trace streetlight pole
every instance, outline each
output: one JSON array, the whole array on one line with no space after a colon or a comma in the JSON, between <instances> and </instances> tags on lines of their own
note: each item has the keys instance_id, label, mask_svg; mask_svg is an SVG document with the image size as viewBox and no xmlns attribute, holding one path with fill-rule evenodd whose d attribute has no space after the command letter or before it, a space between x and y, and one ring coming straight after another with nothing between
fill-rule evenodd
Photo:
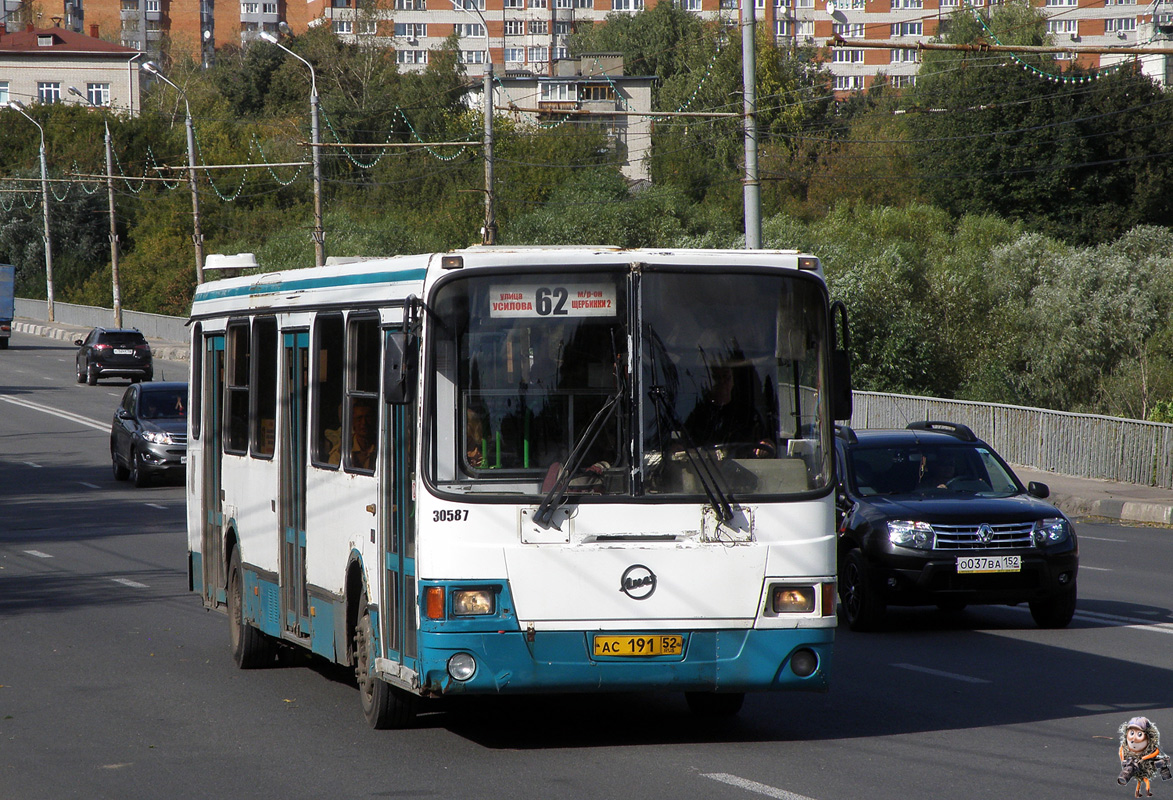
<instances>
[{"instance_id":1,"label":"streetlight pole","mask_svg":"<svg viewBox=\"0 0 1173 800\"><path fill-rule=\"evenodd\" d=\"M107 182L110 229L109 235L111 250L112 280L112 299L115 327L122 328L122 312L120 291L119 252L116 217L113 169L112 138L108 122L108 117L104 113L105 137L106 175ZM92 107L98 108L92 101L73 86L68 86L69 92L77 96Z\"/></svg>"},{"instance_id":2,"label":"streetlight pole","mask_svg":"<svg viewBox=\"0 0 1173 800\"><path fill-rule=\"evenodd\" d=\"M319 95L316 86L316 74L311 63L280 43L277 36L268 31L260 31L259 37L274 45L303 63L309 69L311 78L311 95L310 99L314 210L314 228L312 236L315 248L315 266L323 266L325 262L324 232L322 220L322 190L320 125L319 121L320 111Z\"/></svg>"},{"instance_id":3,"label":"streetlight pole","mask_svg":"<svg viewBox=\"0 0 1173 800\"><path fill-rule=\"evenodd\" d=\"M204 263L203 240L200 219L200 211L195 158L194 126L189 103L185 91L162 74L153 62L147 61L140 65L141 69L165 82L177 91L185 102L189 184L192 199L193 219L193 241L195 252L197 284L202 284L204 280L203 269Z\"/></svg>"},{"instance_id":4,"label":"streetlight pole","mask_svg":"<svg viewBox=\"0 0 1173 800\"><path fill-rule=\"evenodd\" d=\"M7 106L22 115L36 126L40 134L39 160L40 164L44 235L44 253L46 269L47 304L47 314L49 323L55 320L53 279L48 196L49 198L45 139L43 127L25 111L23 106L18 101L9 101Z\"/></svg>"}]
</instances>

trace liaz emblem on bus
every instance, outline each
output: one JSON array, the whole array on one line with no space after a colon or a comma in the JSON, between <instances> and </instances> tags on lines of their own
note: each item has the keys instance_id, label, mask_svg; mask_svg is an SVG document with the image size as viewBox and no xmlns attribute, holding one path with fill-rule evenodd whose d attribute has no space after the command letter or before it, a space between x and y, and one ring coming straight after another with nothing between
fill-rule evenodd
<instances>
[{"instance_id":1,"label":"liaz emblem on bus","mask_svg":"<svg viewBox=\"0 0 1173 800\"><path fill-rule=\"evenodd\" d=\"M615 286L611 284L577 284L573 285L495 285L490 288L490 316L494 318L568 317L612 317L617 313Z\"/></svg>"}]
</instances>

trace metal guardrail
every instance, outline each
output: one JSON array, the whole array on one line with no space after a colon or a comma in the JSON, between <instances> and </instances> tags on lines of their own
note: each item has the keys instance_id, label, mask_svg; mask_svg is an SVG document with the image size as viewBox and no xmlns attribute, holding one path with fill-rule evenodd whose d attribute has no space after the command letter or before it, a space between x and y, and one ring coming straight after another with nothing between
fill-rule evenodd
<instances>
[{"instance_id":1,"label":"metal guardrail","mask_svg":"<svg viewBox=\"0 0 1173 800\"><path fill-rule=\"evenodd\" d=\"M857 428L902 427L915 420L945 420L967 425L1011 463L1060 474L1173 489L1173 424L1168 424L1016 406L857 391L854 395L854 413L850 424Z\"/></svg>"},{"instance_id":2,"label":"metal guardrail","mask_svg":"<svg viewBox=\"0 0 1173 800\"><path fill-rule=\"evenodd\" d=\"M138 328L147 339L179 343L188 342L187 318L124 310L122 314L124 328ZM75 325L85 327L114 326L113 309L65 303L54 301L54 321L66 325ZM46 300L15 298L15 312L17 317L42 321L47 319Z\"/></svg>"}]
</instances>

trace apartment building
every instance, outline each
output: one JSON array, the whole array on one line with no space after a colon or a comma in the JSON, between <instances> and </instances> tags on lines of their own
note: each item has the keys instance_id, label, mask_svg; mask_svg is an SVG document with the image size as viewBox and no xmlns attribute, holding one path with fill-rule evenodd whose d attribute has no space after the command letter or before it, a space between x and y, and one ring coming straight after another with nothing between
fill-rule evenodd
<instances>
[{"instance_id":1,"label":"apartment building","mask_svg":"<svg viewBox=\"0 0 1173 800\"><path fill-rule=\"evenodd\" d=\"M288 3L284 0L39 0L44 13L63 20L64 27L80 30L83 23L98 23L104 31L119 31L122 45L154 53L166 37L174 51L186 51L210 61L220 46L248 44L261 30L276 31L279 23L287 22L295 35L312 25L327 24L342 38L392 48L402 70L423 70L431 52L453 33L460 38L459 56L471 76L479 75L491 60L498 74L526 72L551 76L556 62L567 57L569 36L584 23L601 21L613 13L636 13L659 2L675 2L689 12L733 26L740 20L740 0L313 0ZM825 45L836 34L847 40L889 40L910 45L932 39L962 7L987 7L991 0L754 0L757 23L767 28L781 45ZM1107 49L1173 46L1173 0L1032 0L1048 16L1048 29L1058 43ZM898 87L915 83L921 57L916 49L873 49L846 45L820 51L834 76L835 90L843 94L863 90L881 74ZM1171 78L1168 55L1142 56L1145 71L1164 83ZM1135 55L1065 54L1087 68L1105 67ZM6 8L20 8L22 0L0 0Z\"/></svg>"},{"instance_id":2,"label":"apartment building","mask_svg":"<svg viewBox=\"0 0 1173 800\"><path fill-rule=\"evenodd\" d=\"M0 23L0 107L13 99L26 104L64 102L87 103L135 114L140 110L138 60L142 54L136 50L99 39L96 27L89 36L59 27L47 28L27 27L10 32L6 23Z\"/></svg>"}]
</instances>

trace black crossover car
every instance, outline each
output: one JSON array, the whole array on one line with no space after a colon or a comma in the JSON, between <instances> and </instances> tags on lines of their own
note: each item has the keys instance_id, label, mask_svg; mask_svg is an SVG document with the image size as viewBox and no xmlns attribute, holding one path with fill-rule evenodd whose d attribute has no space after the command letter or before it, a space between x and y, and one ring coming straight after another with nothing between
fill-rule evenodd
<instances>
[{"instance_id":1,"label":"black crossover car","mask_svg":"<svg viewBox=\"0 0 1173 800\"><path fill-rule=\"evenodd\" d=\"M875 628L889 606L935 605L946 610L960 610L968 604L1028 604L1035 622L1042 627L1065 627L1075 613L1078 548L1073 525L1059 510L1043 500L1050 494L1047 485L1033 482L1025 488L1005 462L966 426L942 422L916 422L901 430L869 430L837 429L838 509L838 551L840 614L853 631Z\"/></svg>"},{"instance_id":2,"label":"black crossover car","mask_svg":"<svg viewBox=\"0 0 1173 800\"><path fill-rule=\"evenodd\" d=\"M118 480L132 479L136 487L145 486L154 477L167 477L184 474L186 468L188 383L182 382L153 382L148 384L135 384L127 388L115 412L111 429L110 447L114 478Z\"/></svg>"},{"instance_id":3,"label":"black crossover car","mask_svg":"<svg viewBox=\"0 0 1173 800\"><path fill-rule=\"evenodd\" d=\"M76 355L77 383L88 382L92 387L100 378L121 377L136 382L141 380L150 381L153 376L152 352L149 345L141 332L136 329L111 329L96 327L86 337L73 340L79 349Z\"/></svg>"}]
</instances>

